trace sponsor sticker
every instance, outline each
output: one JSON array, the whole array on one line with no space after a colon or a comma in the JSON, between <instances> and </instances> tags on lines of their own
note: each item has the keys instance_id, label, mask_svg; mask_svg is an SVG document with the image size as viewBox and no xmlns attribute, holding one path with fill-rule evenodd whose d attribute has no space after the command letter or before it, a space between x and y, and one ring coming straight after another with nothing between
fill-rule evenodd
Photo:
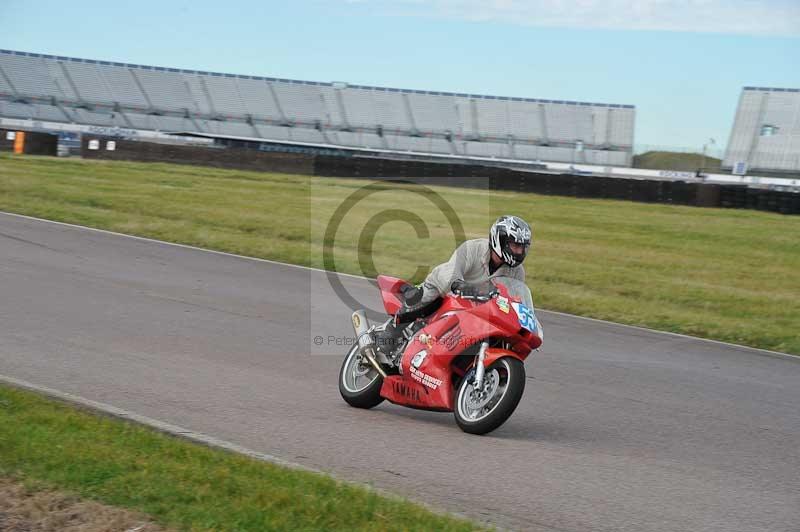
<instances>
[{"instance_id":1,"label":"sponsor sticker","mask_svg":"<svg viewBox=\"0 0 800 532\"><path fill-rule=\"evenodd\" d=\"M501 311L505 313L509 313L510 308L509 306L509 302L507 298L502 296L498 296L495 301L496 301L498 307Z\"/></svg>"},{"instance_id":2,"label":"sponsor sticker","mask_svg":"<svg viewBox=\"0 0 800 532\"><path fill-rule=\"evenodd\" d=\"M431 335L425 333L421 333L418 338L419 342L426 345L430 348L431 347L433 347L434 341L434 337Z\"/></svg>"},{"instance_id":3,"label":"sponsor sticker","mask_svg":"<svg viewBox=\"0 0 800 532\"><path fill-rule=\"evenodd\" d=\"M441 385L443 381L427 374L419 370L412 366L411 369L411 378L420 383L424 386L433 390L435 390Z\"/></svg>"},{"instance_id":4,"label":"sponsor sticker","mask_svg":"<svg viewBox=\"0 0 800 532\"><path fill-rule=\"evenodd\" d=\"M414 355L411 361L411 366L414 368L419 368L422 363L428 354L426 350L423 350Z\"/></svg>"},{"instance_id":5,"label":"sponsor sticker","mask_svg":"<svg viewBox=\"0 0 800 532\"><path fill-rule=\"evenodd\" d=\"M448 350L452 350L458 345L462 338L462 331L459 323L454 327L445 333L440 339L442 343Z\"/></svg>"}]
</instances>

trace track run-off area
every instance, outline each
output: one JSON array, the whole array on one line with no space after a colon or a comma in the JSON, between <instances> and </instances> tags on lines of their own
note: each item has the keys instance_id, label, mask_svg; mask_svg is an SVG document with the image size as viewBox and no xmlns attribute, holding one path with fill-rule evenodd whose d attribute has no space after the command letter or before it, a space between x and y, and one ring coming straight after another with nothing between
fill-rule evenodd
<instances>
[{"instance_id":1,"label":"track run-off area","mask_svg":"<svg viewBox=\"0 0 800 532\"><path fill-rule=\"evenodd\" d=\"M375 487L505 528L532 530L595 531L795 531L800 529L800 363L796 357L544 311L538 312L546 334L543 349L528 358L526 392L513 417L497 431L483 438L461 433L450 414L414 411L385 403L370 412L350 408L339 398L336 377L346 346L336 344L351 336L348 310L331 288L324 272L0 213L0 375L114 407L163 424L206 435L240 448ZM379 307L378 293L366 279L341 275L343 286L358 299Z\"/></svg>"}]
</instances>

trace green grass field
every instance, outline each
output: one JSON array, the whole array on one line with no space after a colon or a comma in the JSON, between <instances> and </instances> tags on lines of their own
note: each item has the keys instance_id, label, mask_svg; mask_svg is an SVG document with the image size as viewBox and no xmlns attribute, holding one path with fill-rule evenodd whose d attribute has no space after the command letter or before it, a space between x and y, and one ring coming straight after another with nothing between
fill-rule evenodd
<instances>
[{"instance_id":1,"label":"green grass field","mask_svg":"<svg viewBox=\"0 0 800 532\"><path fill-rule=\"evenodd\" d=\"M323 243L333 248L338 272L372 273L368 258L373 260L376 271L419 280L428 268L447 259L455 246L451 224L428 199L437 194L457 212L468 238L484 236L493 220L502 213L519 214L533 223L535 244L525 268L538 307L798 354L800 350L800 218L757 211L700 208L436 187L421 196L412 189L387 189L355 205L342 219L336 241L324 237L335 210L365 181L237 171L178 165L88 161L4 155L0 159L0 210L304 265L323 267ZM417 214L426 223L428 233L418 236L408 223L397 220L389 209L399 209Z\"/></svg>"},{"instance_id":2,"label":"green grass field","mask_svg":"<svg viewBox=\"0 0 800 532\"><path fill-rule=\"evenodd\" d=\"M707 172L717 172L721 170L721 159L708 156L704 157L701 153L689 153L662 151L650 151L634 156L632 165L636 168L662 170L670 170L692 172L701 169Z\"/></svg>"},{"instance_id":3,"label":"green grass field","mask_svg":"<svg viewBox=\"0 0 800 532\"><path fill-rule=\"evenodd\" d=\"M194 530L278 531L299 530L361 530L386 531L437 530L464 531L477 529L475 524L433 513L423 507L395 498L389 498L363 488L338 482L324 475L292 470L180 440L134 424L92 414L12 388L0 385L0 476L18 478L37 488L56 488L111 505L139 510L153 517L157 522L175 529Z\"/></svg>"}]
</instances>

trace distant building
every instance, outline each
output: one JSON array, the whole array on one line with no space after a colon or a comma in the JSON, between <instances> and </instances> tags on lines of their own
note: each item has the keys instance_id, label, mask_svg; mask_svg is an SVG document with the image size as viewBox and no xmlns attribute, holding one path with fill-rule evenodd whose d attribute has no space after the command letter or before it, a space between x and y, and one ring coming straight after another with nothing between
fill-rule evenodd
<instances>
[{"instance_id":1,"label":"distant building","mask_svg":"<svg viewBox=\"0 0 800 532\"><path fill-rule=\"evenodd\" d=\"M800 173L800 89L744 87L739 102L733 126L723 162L723 167L732 169L736 173L757 173L761 171Z\"/></svg>"}]
</instances>

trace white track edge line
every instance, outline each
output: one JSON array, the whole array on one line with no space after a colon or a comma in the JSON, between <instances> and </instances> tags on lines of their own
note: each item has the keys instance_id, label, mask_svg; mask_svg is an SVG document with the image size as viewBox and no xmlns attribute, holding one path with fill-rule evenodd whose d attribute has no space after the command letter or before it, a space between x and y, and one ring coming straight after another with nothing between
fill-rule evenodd
<instances>
[{"instance_id":1,"label":"white track edge line","mask_svg":"<svg viewBox=\"0 0 800 532\"><path fill-rule=\"evenodd\" d=\"M334 273L339 276L343 276L363 280L373 280L364 276L346 273L334 272L318 268L226 252L184 244L160 240L74 224L3 211L0 214L15 217L102 233L144 241L232 257L277 265L326 273ZM673 336L751 351L760 355L800 362L800 356L711 339L697 337L684 334L658 330L645 327L625 324L599 319L550 310L541 308L546 312L572 318L576 318L621 327L625 327L648 332Z\"/></svg>"},{"instance_id":2,"label":"white track edge line","mask_svg":"<svg viewBox=\"0 0 800 532\"><path fill-rule=\"evenodd\" d=\"M40 222L44 222L73 228L97 232L149 242L173 246L226 256L250 260L294 268L310 270L325 273L333 273L340 276L344 276L359 279L369 279L363 276L340 272L332 272L323 269L273 260L242 255L179 243L166 241L128 234L92 227L46 219L15 213L0 211L0 214L15 217L23 218Z\"/></svg>"},{"instance_id":3,"label":"white track edge line","mask_svg":"<svg viewBox=\"0 0 800 532\"><path fill-rule=\"evenodd\" d=\"M159 431L195 442L245 455L260 460L292 469L305 471L320 474L327 474L322 471L279 458L273 455L258 452L233 443L142 415L104 403L95 401L9 376L0 374L0 381L15 387L35 392L76 405L89 408L117 418L128 420L153 428Z\"/></svg>"},{"instance_id":4,"label":"white track edge line","mask_svg":"<svg viewBox=\"0 0 800 532\"><path fill-rule=\"evenodd\" d=\"M640 326L625 324L594 318L571 314L552 310L542 309L544 312L574 318L616 326L623 328L629 328L642 331L672 336L702 342L706 342L728 347L751 351L758 355L795 361L800 363L800 356L786 353L779 352L716 340L667 331L663 331Z\"/></svg>"}]
</instances>

